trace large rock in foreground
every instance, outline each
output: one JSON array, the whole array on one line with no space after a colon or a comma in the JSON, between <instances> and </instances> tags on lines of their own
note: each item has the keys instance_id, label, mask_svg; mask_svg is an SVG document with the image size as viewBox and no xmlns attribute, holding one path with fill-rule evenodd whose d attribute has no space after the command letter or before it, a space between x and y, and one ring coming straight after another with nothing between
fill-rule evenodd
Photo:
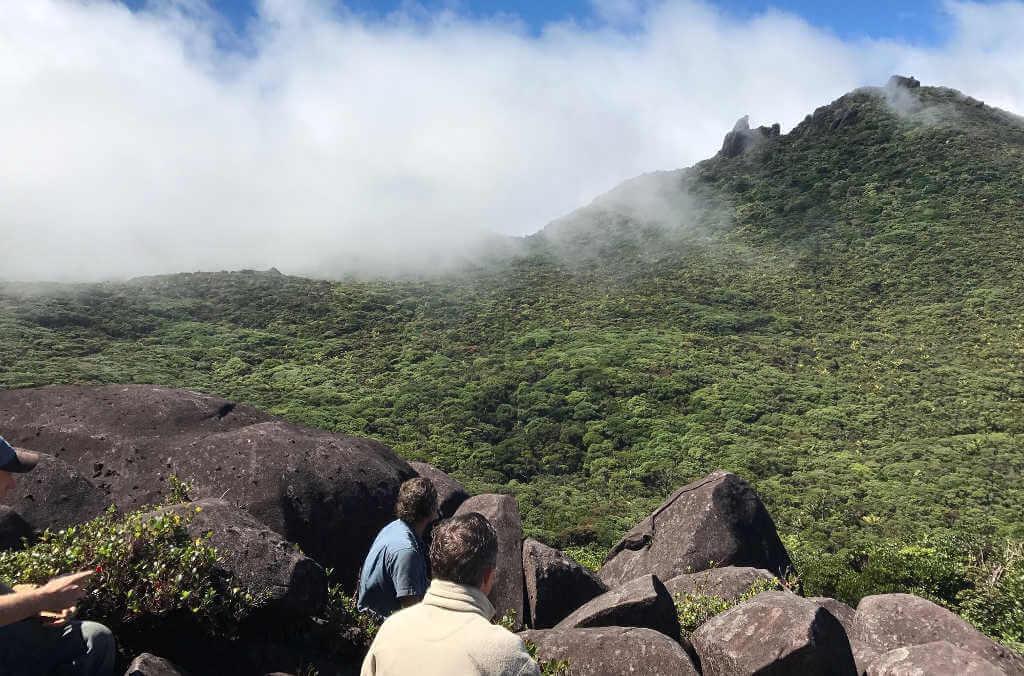
<instances>
[{"instance_id":1,"label":"large rock in foreground","mask_svg":"<svg viewBox=\"0 0 1024 676\"><path fill-rule=\"evenodd\" d=\"M595 574L561 552L532 539L526 539L523 544L523 563L527 603L530 626L536 629L544 629L552 627L585 603L607 591L606 587Z\"/></svg>"},{"instance_id":2,"label":"large rock in foreground","mask_svg":"<svg viewBox=\"0 0 1024 676\"><path fill-rule=\"evenodd\" d=\"M777 582L777 578L770 572L760 568L727 566L722 568L715 568L695 573L680 575L665 581L665 586L673 598L687 596L714 596L730 601L735 601L748 592L756 583Z\"/></svg>"},{"instance_id":3,"label":"large rock in foreground","mask_svg":"<svg viewBox=\"0 0 1024 676\"><path fill-rule=\"evenodd\" d=\"M428 479L432 484L437 492L438 506L442 518L447 518L453 516L464 501L469 498L469 494L465 487L446 473L427 463L413 461L408 463L411 467L420 477Z\"/></svg>"},{"instance_id":4,"label":"large rock in foreground","mask_svg":"<svg viewBox=\"0 0 1024 676\"><path fill-rule=\"evenodd\" d=\"M369 440L293 425L249 407L199 393L152 386L134 385L93 387L61 386L0 392L0 428L13 444L52 454L91 477L119 508L126 510L162 502L169 491L167 480L173 474L194 484L196 497L221 497L241 507L325 565L335 567L342 582L354 586L363 557L380 528L392 519L399 483L415 475L411 468L385 445Z\"/></svg>"},{"instance_id":5,"label":"large rock in foreground","mask_svg":"<svg viewBox=\"0 0 1024 676\"><path fill-rule=\"evenodd\" d=\"M515 613L515 629L522 629L524 618L524 588L522 548L523 537L521 520L516 499L511 495L483 494L470 498L461 504L456 514L475 512L482 514L496 530L498 535L498 557L494 585L489 596L499 618L511 611Z\"/></svg>"},{"instance_id":6,"label":"large rock in foreground","mask_svg":"<svg viewBox=\"0 0 1024 676\"><path fill-rule=\"evenodd\" d=\"M219 556L218 567L237 578L242 586L252 591L257 601L252 621L271 619L276 621L291 617L306 617L317 613L326 601L327 583L325 571L320 565L297 550L293 544L285 540L244 511L224 501L215 499L205 499L171 507L161 510L189 518L188 530L192 537L201 537L210 533L209 543L216 548Z\"/></svg>"},{"instance_id":7,"label":"large rock in foreground","mask_svg":"<svg viewBox=\"0 0 1024 676\"><path fill-rule=\"evenodd\" d=\"M149 653L143 653L132 660L124 676L187 676L187 672L181 669L167 660Z\"/></svg>"},{"instance_id":8,"label":"large rock in foreground","mask_svg":"<svg viewBox=\"0 0 1024 676\"><path fill-rule=\"evenodd\" d=\"M609 626L644 627L656 630L675 640L680 640L680 627L674 603L661 581L656 576L646 575L607 592L595 598L573 612L557 625L557 629Z\"/></svg>"},{"instance_id":9,"label":"large rock in foreground","mask_svg":"<svg viewBox=\"0 0 1024 676\"><path fill-rule=\"evenodd\" d=\"M887 594L864 597L858 605L854 620L852 638L882 653L939 641L945 641L1002 669L1006 674L1014 676L1024 674L1024 657L993 641L952 612L925 599L910 594Z\"/></svg>"},{"instance_id":10,"label":"large rock in foreground","mask_svg":"<svg viewBox=\"0 0 1024 676\"><path fill-rule=\"evenodd\" d=\"M20 549L25 541L29 541L33 535L33 529L20 514L7 505L0 505L0 551Z\"/></svg>"},{"instance_id":11,"label":"large rock in foreground","mask_svg":"<svg viewBox=\"0 0 1024 676\"><path fill-rule=\"evenodd\" d=\"M856 676L856 667L846 632L834 616L816 603L787 592L765 592L714 617L697 629L691 637L692 644L700 658L704 676L747 676L751 674Z\"/></svg>"},{"instance_id":12,"label":"large rock in foreground","mask_svg":"<svg viewBox=\"0 0 1024 676\"><path fill-rule=\"evenodd\" d=\"M89 520L103 513L110 503L106 493L97 487L76 468L50 455L40 453L39 463L31 472L17 476L15 488L0 499L2 503L10 506L37 534L46 529L57 530Z\"/></svg>"},{"instance_id":13,"label":"large rock in foreground","mask_svg":"<svg viewBox=\"0 0 1024 676\"><path fill-rule=\"evenodd\" d=\"M867 676L1005 676L1005 672L980 657L944 641L939 641L890 651L877 658L866 671Z\"/></svg>"},{"instance_id":14,"label":"large rock in foreground","mask_svg":"<svg viewBox=\"0 0 1024 676\"><path fill-rule=\"evenodd\" d=\"M646 574L654 574L663 580L717 566L751 566L763 568L783 578L792 570L792 563L777 534L773 521L756 494L746 481L731 473L717 471L704 478L677 490L658 509L628 532L609 554L600 572L601 579L611 587Z\"/></svg>"},{"instance_id":15,"label":"large rock in foreground","mask_svg":"<svg viewBox=\"0 0 1024 676\"><path fill-rule=\"evenodd\" d=\"M699 672L681 645L659 632L646 628L624 627L602 627L598 628L570 628L526 631L519 634L523 639L537 645L539 658L543 660L568 660L573 676L697 676Z\"/></svg>"}]
</instances>

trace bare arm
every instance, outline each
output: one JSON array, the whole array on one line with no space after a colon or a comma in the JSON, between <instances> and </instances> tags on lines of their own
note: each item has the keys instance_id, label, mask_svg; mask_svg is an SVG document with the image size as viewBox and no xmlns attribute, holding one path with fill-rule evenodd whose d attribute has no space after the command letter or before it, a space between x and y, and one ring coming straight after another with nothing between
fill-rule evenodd
<instances>
[{"instance_id":1,"label":"bare arm","mask_svg":"<svg viewBox=\"0 0 1024 676\"><path fill-rule=\"evenodd\" d=\"M0 626L11 624L37 615L43 611L59 612L71 607L87 593L81 584L94 573L91 570L55 578L35 589L3 595L0 595Z\"/></svg>"}]
</instances>

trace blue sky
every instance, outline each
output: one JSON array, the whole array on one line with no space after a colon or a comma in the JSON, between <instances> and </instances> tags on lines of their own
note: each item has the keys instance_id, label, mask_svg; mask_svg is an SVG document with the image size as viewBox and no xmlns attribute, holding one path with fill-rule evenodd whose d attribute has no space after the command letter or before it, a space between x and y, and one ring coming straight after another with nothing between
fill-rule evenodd
<instances>
[{"instance_id":1,"label":"blue sky","mask_svg":"<svg viewBox=\"0 0 1024 676\"><path fill-rule=\"evenodd\" d=\"M872 38L898 39L904 42L926 45L941 43L946 34L947 20L941 0L861 0L857 1L775 0L713 0L709 3L738 18L746 18L775 9L798 15L810 23L845 39ZM369 18L381 17L400 8L413 6L431 11L449 8L472 17L486 17L503 14L518 17L535 32L548 23L572 19L584 23L594 19L593 4L587 0L528 0L517 2L505 0L420 0L412 4L402 0L346 0L343 5L352 11ZM256 0L212 0L212 4L239 30L254 15ZM123 0L134 9L144 7L149 0Z\"/></svg>"}]
</instances>

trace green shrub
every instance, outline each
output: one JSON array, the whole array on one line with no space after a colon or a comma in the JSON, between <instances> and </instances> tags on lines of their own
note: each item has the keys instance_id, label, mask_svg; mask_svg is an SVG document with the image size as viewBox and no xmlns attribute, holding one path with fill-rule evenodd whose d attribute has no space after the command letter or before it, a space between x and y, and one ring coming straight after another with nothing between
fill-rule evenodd
<instances>
[{"instance_id":1,"label":"green shrub","mask_svg":"<svg viewBox=\"0 0 1024 676\"><path fill-rule=\"evenodd\" d=\"M693 594L689 593L675 596L675 601L678 618L683 636L687 638L700 626L715 616L739 604L744 602L765 591L778 590L784 587L783 583L776 579L764 579L755 581L737 600L731 601L712 594L705 594L706 585L699 585Z\"/></svg>"}]
</instances>

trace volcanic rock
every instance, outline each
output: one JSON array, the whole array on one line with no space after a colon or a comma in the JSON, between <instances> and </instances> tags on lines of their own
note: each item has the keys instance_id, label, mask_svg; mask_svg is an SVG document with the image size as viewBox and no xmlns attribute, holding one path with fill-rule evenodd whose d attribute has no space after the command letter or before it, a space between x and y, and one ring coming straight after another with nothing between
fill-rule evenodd
<instances>
[{"instance_id":1,"label":"volcanic rock","mask_svg":"<svg viewBox=\"0 0 1024 676\"><path fill-rule=\"evenodd\" d=\"M1012 675L1024 674L1024 657L993 641L952 612L925 599L909 594L883 594L863 598L857 607L851 637L882 653L938 641L945 641L986 661Z\"/></svg>"},{"instance_id":2,"label":"volcanic rock","mask_svg":"<svg viewBox=\"0 0 1024 676\"><path fill-rule=\"evenodd\" d=\"M40 453L40 460L31 472L18 476L14 489L0 499L19 514L35 533L39 533L46 529L57 530L89 520L103 513L110 503L108 496L74 467L50 455Z\"/></svg>"},{"instance_id":3,"label":"volcanic rock","mask_svg":"<svg viewBox=\"0 0 1024 676\"><path fill-rule=\"evenodd\" d=\"M461 484L446 473L426 463L420 462L408 462L412 469L421 477L430 480L437 492L439 510L443 519L453 516L462 502L469 498L469 493Z\"/></svg>"},{"instance_id":4,"label":"volcanic rock","mask_svg":"<svg viewBox=\"0 0 1024 676\"><path fill-rule=\"evenodd\" d=\"M791 593L773 591L763 593L714 617L697 629L691 637L693 646L699 656L704 676L736 676L754 674L792 674L852 676L856 673L855 663L846 633L836 618L818 604Z\"/></svg>"},{"instance_id":5,"label":"volcanic rock","mask_svg":"<svg viewBox=\"0 0 1024 676\"><path fill-rule=\"evenodd\" d=\"M680 627L674 603L661 581L654 575L646 575L611 590L595 598L576 610L556 625L557 629L607 626L646 627L660 632L676 640L680 638Z\"/></svg>"},{"instance_id":6,"label":"volcanic rock","mask_svg":"<svg viewBox=\"0 0 1024 676\"><path fill-rule=\"evenodd\" d=\"M650 515L630 530L610 552L599 574L602 580L611 587L646 574L654 574L663 579L720 566L751 566L763 568L783 578L792 570L792 563L777 534L773 521L755 492L748 483L732 473L717 471L676 491Z\"/></svg>"},{"instance_id":7,"label":"volcanic rock","mask_svg":"<svg viewBox=\"0 0 1024 676\"><path fill-rule=\"evenodd\" d=\"M780 125L776 123L770 127L761 126L752 130L749 125L749 116L744 116L737 121L731 131L725 136L719 156L727 158L734 158L746 153L767 139L778 137L781 130Z\"/></svg>"},{"instance_id":8,"label":"volcanic rock","mask_svg":"<svg viewBox=\"0 0 1024 676\"><path fill-rule=\"evenodd\" d=\"M849 636L852 633L855 614L856 612L853 608L835 599L824 597L811 597L806 600L812 601L824 608L829 612L841 623Z\"/></svg>"},{"instance_id":9,"label":"volcanic rock","mask_svg":"<svg viewBox=\"0 0 1024 676\"><path fill-rule=\"evenodd\" d=\"M524 594L523 586L522 525L516 499L511 495L483 494L467 499L458 509L456 514L476 512L486 517L498 533L498 554L494 585L489 596L499 618L511 611L515 613L515 629L522 629L524 618L523 606Z\"/></svg>"},{"instance_id":10,"label":"volcanic rock","mask_svg":"<svg viewBox=\"0 0 1024 676\"><path fill-rule=\"evenodd\" d=\"M216 548L219 556L217 567L238 579L240 585L252 592L255 599L254 618L305 617L318 612L326 599L327 587L326 573L320 565L297 550L293 543L288 542L247 513L225 501L214 499L203 499L166 508L161 513L173 513L189 518L188 531L194 539L210 533L209 543Z\"/></svg>"},{"instance_id":11,"label":"volcanic rock","mask_svg":"<svg viewBox=\"0 0 1024 676\"><path fill-rule=\"evenodd\" d=\"M975 654L957 647L946 641L937 641L910 647L898 648L879 656L866 671L868 676L938 676L943 675L956 676L960 675L983 676L1004 676L1005 672Z\"/></svg>"},{"instance_id":12,"label":"volcanic rock","mask_svg":"<svg viewBox=\"0 0 1024 676\"><path fill-rule=\"evenodd\" d=\"M685 574L674 577L665 582L665 587L673 598L687 595L698 596L715 596L728 601L735 601L750 590L753 584L766 580L771 581L778 579L770 572L759 568L734 566L727 566L720 568L714 568L696 573Z\"/></svg>"},{"instance_id":13,"label":"volcanic rock","mask_svg":"<svg viewBox=\"0 0 1024 676\"><path fill-rule=\"evenodd\" d=\"M552 627L585 603L607 591L607 587L596 575L560 551L532 539L526 539L523 544L523 565L530 626L536 629L544 629Z\"/></svg>"},{"instance_id":14,"label":"volcanic rock","mask_svg":"<svg viewBox=\"0 0 1024 676\"><path fill-rule=\"evenodd\" d=\"M167 660L148 653L142 653L133 659L124 675L127 676L187 676L187 672L176 666Z\"/></svg>"},{"instance_id":15,"label":"volcanic rock","mask_svg":"<svg viewBox=\"0 0 1024 676\"><path fill-rule=\"evenodd\" d=\"M247 406L195 392L143 385L94 387L60 386L0 392L0 427L9 441L53 454L83 473L94 475L98 486L108 491L110 499L123 511L161 502L169 491L167 479L173 474L194 484L194 497L221 497L241 507L325 565L335 567L343 584L354 586L364 556L378 530L391 520L399 485L415 472L388 447L373 441L290 424Z\"/></svg>"},{"instance_id":16,"label":"volcanic rock","mask_svg":"<svg viewBox=\"0 0 1024 676\"><path fill-rule=\"evenodd\" d=\"M698 671L682 646L659 632L648 628L628 627L600 627L596 628L562 628L526 631L519 634L524 640L534 643L538 649L538 657L543 660L568 660L573 676L633 676L640 673L646 676L697 676Z\"/></svg>"}]
</instances>

